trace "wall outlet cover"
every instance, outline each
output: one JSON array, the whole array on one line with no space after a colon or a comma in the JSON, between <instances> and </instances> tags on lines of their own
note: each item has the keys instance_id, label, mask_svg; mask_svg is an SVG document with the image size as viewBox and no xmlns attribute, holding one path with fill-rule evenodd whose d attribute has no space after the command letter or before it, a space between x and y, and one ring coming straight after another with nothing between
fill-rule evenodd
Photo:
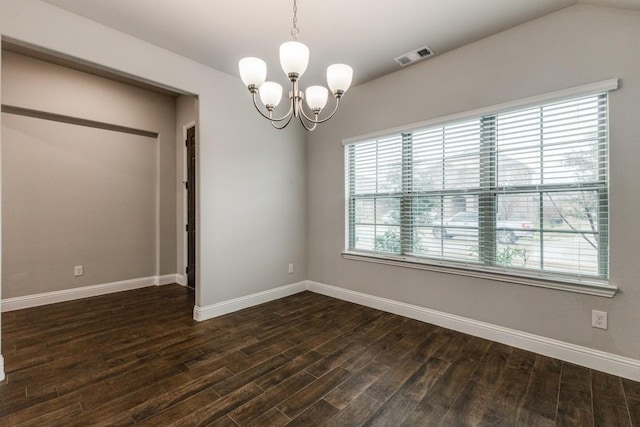
<instances>
[{"instance_id":1,"label":"wall outlet cover","mask_svg":"<svg viewBox=\"0 0 640 427\"><path fill-rule=\"evenodd\" d=\"M74 266L74 276L76 277L81 276L84 274L83 270L83 266L81 265L77 266Z\"/></svg>"},{"instance_id":2,"label":"wall outlet cover","mask_svg":"<svg viewBox=\"0 0 640 427\"><path fill-rule=\"evenodd\" d=\"M595 310L592 310L592 327L593 327L606 330L608 328L607 313L607 312Z\"/></svg>"}]
</instances>

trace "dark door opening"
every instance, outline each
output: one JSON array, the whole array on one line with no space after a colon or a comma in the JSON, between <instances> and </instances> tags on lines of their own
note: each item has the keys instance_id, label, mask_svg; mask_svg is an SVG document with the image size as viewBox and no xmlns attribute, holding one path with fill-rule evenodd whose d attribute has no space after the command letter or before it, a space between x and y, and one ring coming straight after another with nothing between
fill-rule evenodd
<instances>
[{"instance_id":1,"label":"dark door opening","mask_svg":"<svg viewBox=\"0 0 640 427\"><path fill-rule=\"evenodd\" d=\"M187 149L187 181L186 185L187 195L187 265L186 269L187 279L187 286L195 290L196 283L196 143L196 138L195 127L187 128L187 138L185 142Z\"/></svg>"}]
</instances>

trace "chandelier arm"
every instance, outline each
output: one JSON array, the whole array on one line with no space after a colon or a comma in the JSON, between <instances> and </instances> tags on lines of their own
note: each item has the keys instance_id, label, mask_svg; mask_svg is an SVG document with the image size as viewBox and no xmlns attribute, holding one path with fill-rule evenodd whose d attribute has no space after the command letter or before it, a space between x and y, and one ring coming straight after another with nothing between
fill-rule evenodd
<instances>
[{"instance_id":1,"label":"chandelier arm","mask_svg":"<svg viewBox=\"0 0 640 427\"><path fill-rule=\"evenodd\" d=\"M279 118L270 119L271 121L280 122L286 120L290 121L292 116L293 116L293 105L291 104L288 112L283 116Z\"/></svg>"},{"instance_id":2,"label":"chandelier arm","mask_svg":"<svg viewBox=\"0 0 640 427\"><path fill-rule=\"evenodd\" d=\"M276 124L276 121L272 120L270 120L271 125L276 129L280 130L285 128L290 123L292 118L293 118L293 114L289 114L288 117L287 121L282 125L280 126Z\"/></svg>"},{"instance_id":3,"label":"chandelier arm","mask_svg":"<svg viewBox=\"0 0 640 427\"><path fill-rule=\"evenodd\" d=\"M301 110L303 116L310 122L316 124L323 123L327 121L333 117L336 113L339 107L340 98L338 96L336 99L336 103L334 109L331 114L327 117L319 120L317 119L318 115L316 115L316 119L312 119L307 116L302 105L300 107L300 112Z\"/></svg>"},{"instance_id":4,"label":"chandelier arm","mask_svg":"<svg viewBox=\"0 0 640 427\"><path fill-rule=\"evenodd\" d=\"M318 126L317 122L312 125L314 126L308 126L303 117L301 116L299 116L300 122L304 128L304 129L309 131L310 132L314 130L315 130L316 126ZM308 116L304 116L305 118Z\"/></svg>"},{"instance_id":5,"label":"chandelier arm","mask_svg":"<svg viewBox=\"0 0 640 427\"><path fill-rule=\"evenodd\" d=\"M252 97L253 101L253 103L257 111L265 118L273 122L280 122L289 119L289 122L293 111L293 105L292 102L289 110L287 114L279 118L274 118L269 115L265 114L259 107L256 101L256 93L254 92Z\"/></svg>"},{"instance_id":6,"label":"chandelier arm","mask_svg":"<svg viewBox=\"0 0 640 427\"><path fill-rule=\"evenodd\" d=\"M308 118L304 112L299 117L299 119L305 130L310 131L314 131L317 126L317 122L312 121L314 120L308 120L314 124L310 126L309 127L305 121L305 119L309 119Z\"/></svg>"},{"instance_id":7,"label":"chandelier arm","mask_svg":"<svg viewBox=\"0 0 640 427\"><path fill-rule=\"evenodd\" d=\"M269 120L271 120L268 115L261 111L256 101L256 94L257 93L253 92L253 104L258 112L265 118Z\"/></svg>"}]
</instances>

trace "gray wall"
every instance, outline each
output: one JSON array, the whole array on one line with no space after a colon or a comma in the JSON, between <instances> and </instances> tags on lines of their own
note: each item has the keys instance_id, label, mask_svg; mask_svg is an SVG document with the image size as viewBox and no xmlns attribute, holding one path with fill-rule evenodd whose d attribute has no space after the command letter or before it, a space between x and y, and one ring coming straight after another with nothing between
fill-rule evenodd
<instances>
[{"instance_id":1,"label":"gray wall","mask_svg":"<svg viewBox=\"0 0 640 427\"><path fill-rule=\"evenodd\" d=\"M640 355L640 272L638 265L640 230L637 224L640 201L638 159L640 155L640 48L640 13L587 6L576 6L555 13L352 89L345 96L341 110L331 122L308 137L308 181L309 203L308 241L309 279L512 328L637 359ZM344 248L344 175L342 139L598 81L613 77L621 78L621 88L610 95L611 231L611 281L621 289L613 299L439 273L342 259L341 252ZM609 331L591 328L591 309L609 311Z\"/></svg>"},{"instance_id":2,"label":"gray wall","mask_svg":"<svg viewBox=\"0 0 640 427\"><path fill-rule=\"evenodd\" d=\"M276 132L251 106L250 95L238 77L229 75L37 0L0 2L0 32L3 37L73 58L96 67L119 73L183 93L196 94L198 98L199 202L199 265L196 304L204 306L306 279L306 149L303 131L294 125L284 132ZM295 274L287 274L287 265L295 262ZM176 202L174 180L172 202ZM170 257L175 268L175 253ZM175 126L171 130L175 144ZM174 154L177 148L173 144L170 148ZM171 231L175 239L175 226Z\"/></svg>"},{"instance_id":3,"label":"gray wall","mask_svg":"<svg viewBox=\"0 0 640 427\"><path fill-rule=\"evenodd\" d=\"M186 212L182 208L185 194L182 182L184 175L184 159L183 126L197 120L196 138L198 194L197 221L199 230L197 247L198 257L197 297L196 304L201 307L304 280L307 276L306 261L306 156L305 131L295 123L284 130L277 131L255 111L251 103L251 96L241 82L234 79L233 95L223 99L229 108L219 118L233 124L232 138L216 137L217 151L210 156L204 155L201 127L204 121L211 121L211 117L203 116L201 103L192 96L179 96L176 101L177 110L176 135L180 142L177 147L178 213L178 272L184 272L184 228ZM216 192L203 190L203 179L215 176ZM202 253L203 245L215 248L210 256ZM288 274L288 263L294 263L294 274ZM203 209L209 210L209 214L203 214Z\"/></svg>"},{"instance_id":4,"label":"gray wall","mask_svg":"<svg viewBox=\"0 0 640 427\"><path fill-rule=\"evenodd\" d=\"M208 241L216 245L215 257L200 259L201 271L208 269L214 273L213 288L218 302L301 281L307 279L306 260L306 179L305 168L306 148L303 131L295 123L282 131L276 131L265 119L261 118L252 106L249 92L239 83L243 91L236 96L237 109L251 112L252 118L245 123L235 123L244 136L235 143L225 140L218 154L221 163L216 171L220 187L212 201L213 214L207 219L200 209L200 223L207 220L216 222L216 229L209 232L200 227L200 248ZM200 155L199 183L212 159ZM205 189L201 185L197 188L202 206ZM294 274L288 274L288 263L294 263ZM198 283L207 283L199 278ZM205 306L206 302L197 305Z\"/></svg>"},{"instance_id":5,"label":"gray wall","mask_svg":"<svg viewBox=\"0 0 640 427\"><path fill-rule=\"evenodd\" d=\"M2 104L33 109L157 132L158 139L8 114L2 116L2 162L3 254L2 297L8 298L176 272L176 217L175 98L9 52L2 52ZM73 265L84 265L84 277L73 277Z\"/></svg>"}]
</instances>

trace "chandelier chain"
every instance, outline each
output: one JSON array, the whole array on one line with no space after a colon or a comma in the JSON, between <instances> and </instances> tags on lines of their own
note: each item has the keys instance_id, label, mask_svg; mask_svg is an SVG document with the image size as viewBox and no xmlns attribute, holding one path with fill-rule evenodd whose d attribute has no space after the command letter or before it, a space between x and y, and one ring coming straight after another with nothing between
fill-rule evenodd
<instances>
[{"instance_id":1,"label":"chandelier chain","mask_svg":"<svg viewBox=\"0 0 640 427\"><path fill-rule=\"evenodd\" d=\"M291 31L291 35L295 41L296 40L299 34L299 30L297 26L297 0L293 0L293 27Z\"/></svg>"}]
</instances>

